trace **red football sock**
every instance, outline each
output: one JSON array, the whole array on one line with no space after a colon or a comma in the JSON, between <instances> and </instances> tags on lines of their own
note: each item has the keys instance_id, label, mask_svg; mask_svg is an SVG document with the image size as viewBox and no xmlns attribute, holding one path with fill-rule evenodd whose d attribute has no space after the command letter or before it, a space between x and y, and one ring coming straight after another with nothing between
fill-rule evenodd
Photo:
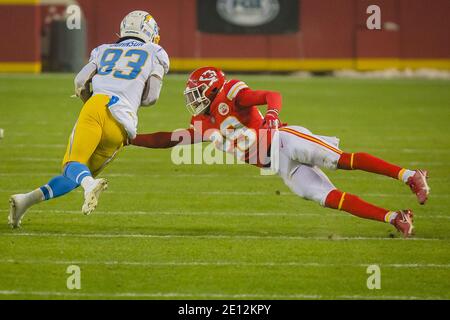
<instances>
[{"instance_id":1,"label":"red football sock","mask_svg":"<svg viewBox=\"0 0 450 320\"><path fill-rule=\"evenodd\" d=\"M390 215L386 215L392 212L380 207L371 204L364 201L358 197L354 195L343 192L336 189L331 191L328 195L326 199L325 205L326 207L345 211L359 217L367 219L371 219L385 222L389 222Z\"/></svg>"},{"instance_id":2,"label":"red football sock","mask_svg":"<svg viewBox=\"0 0 450 320\"><path fill-rule=\"evenodd\" d=\"M361 170L374 173L391 177L397 179L401 178L401 173L403 173L404 169L400 167L390 163L366 153L342 153L340 158L338 162L338 168L346 170Z\"/></svg>"}]
</instances>

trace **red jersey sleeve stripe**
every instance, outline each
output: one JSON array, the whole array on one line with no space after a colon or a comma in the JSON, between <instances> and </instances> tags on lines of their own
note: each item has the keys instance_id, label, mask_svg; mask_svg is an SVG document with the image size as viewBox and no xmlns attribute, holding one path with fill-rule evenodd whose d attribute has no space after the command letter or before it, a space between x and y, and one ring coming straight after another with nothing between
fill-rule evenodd
<instances>
[{"instance_id":1,"label":"red jersey sleeve stripe","mask_svg":"<svg viewBox=\"0 0 450 320\"><path fill-rule=\"evenodd\" d=\"M241 90L248 87L244 82L240 81L239 81L232 86L228 92L227 97L229 100L233 100L239 92Z\"/></svg>"}]
</instances>

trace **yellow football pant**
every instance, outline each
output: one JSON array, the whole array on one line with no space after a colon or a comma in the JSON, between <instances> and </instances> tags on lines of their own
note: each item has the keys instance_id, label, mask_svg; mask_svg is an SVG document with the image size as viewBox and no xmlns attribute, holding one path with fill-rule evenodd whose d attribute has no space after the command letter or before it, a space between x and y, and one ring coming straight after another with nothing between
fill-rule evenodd
<instances>
[{"instance_id":1,"label":"yellow football pant","mask_svg":"<svg viewBox=\"0 0 450 320\"><path fill-rule=\"evenodd\" d=\"M103 170L107 164L111 162L123 146L127 136L126 132L121 124L116 121L113 117L107 106L110 100L108 96L99 94L91 97L84 105L70 137L62 165L74 161L87 165L94 177L98 175Z\"/></svg>"}]
</instances>

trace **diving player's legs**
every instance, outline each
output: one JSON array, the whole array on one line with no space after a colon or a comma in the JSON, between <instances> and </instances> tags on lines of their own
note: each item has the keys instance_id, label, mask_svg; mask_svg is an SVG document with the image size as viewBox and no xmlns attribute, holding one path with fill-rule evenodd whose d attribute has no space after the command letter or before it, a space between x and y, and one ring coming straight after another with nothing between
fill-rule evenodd
<instances>
[{"instance_id":1,"label":"diving player's legs","mask_svg":"<svg viewBox=\"0 0 450 320\"><path fill-rule=\"evenodd\" d=\"M337 166L338 169L351 170L360 170L390 177L402 181L409 186L413 193L415 193L420 204L424 204L427 200L430 189L427 182L428 172L425 170L410 170L387 162L381 159L366 153L342 153L339 159Z\"/></svg>"},{"instance_id":2,"label":"diving player's legs","mask_svg":"<svg viewBox=\"0 0 450 320\"><path fill-rule=\"evenodd\" d=\"M412 219L412 212L408 210L393 211L378 207L365 201L354 195L342 192L335 187L324 173L319 168L300 164L295 160L292 159L292 155L288 147L286 148L285 140L280 142L279 163L278 174L282 177L286 185L290 188L292 192L305 199L314 201L325 207L342 210L362 218L375 220L392 224L405 236L411 235L413 230Z\"/></svg>"},{"instance_id":3,"label":"diving player's legs","mask_svg":"<svg viewBox=\"0 0 450 320\"><path fill-rule=\"evenodd\" d=\"M308 129L297 126L289 126L280 129L280 139L285 141L291 157L301 163L328 169L361 170L394 178L406 183L417 197L420 204L424 204L427 200L430 189L427 183L427 171L423 170L410 170L390 163L366 153L346 153L340 150L338 146L338 138L314 135Z\"/></svg>"},{"instance_id":4,"label":"diving player's legs","mask_svg":"<svg viewBox=\"0 0 450 320\"><path fill-rule=\"evenodd\" d=\"M375 220L392 224L406 237L411 235L413 230L412 219L413 213L409 210L392 211L376 206L365 201L355 195L343 192L335 188L335 187L326 176L319 168L305 165L298 165L289 176L283 178L287 186L296 194L305 199L314 201L325 207L344 211L361 218Z\"/></svg>"},{"instance_id":5,"label":"diving player's legs","mask_svg":"<svg viewBox=\"0 0 450 320\"><path fill-rule=\"evenodd\" d=\"M336 189L335 189L326 195L324 206L333 209L342 210L362 218L375 220L393 224L397 230L407 237L413 234L413 213L410 209L394 211L390 211L366 202L355 195L346 193Z\"/></svg>"}]
</instances>

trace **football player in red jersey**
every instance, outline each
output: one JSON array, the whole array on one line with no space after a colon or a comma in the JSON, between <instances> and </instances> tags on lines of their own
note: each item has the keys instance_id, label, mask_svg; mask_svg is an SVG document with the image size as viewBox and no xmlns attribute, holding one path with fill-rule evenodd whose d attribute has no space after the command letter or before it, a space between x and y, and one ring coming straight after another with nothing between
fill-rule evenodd
<instances>
[{"instance_id":1,"label":"football player in red jersey","mask_svg":"<svg viewBox=\"0 0 450 320\"><path fill-rule=\"evenodd\" d=\"M425 204L430 190L427 183L427 170L409 170L390 163L366 153L346 153L339 149L339 138L315 135L304 127L281 124L279 118L282 102L281 96L278 92L261 90L252 90L244 82L237 80L226 80L223 71L214 67L203 67L192 72L187 82L184 93L188 110L192 113L191 128L180 131L139 134L130 144L150 148L167 148L182 144L189 144L210 141L220 150L232 153L246 162L261 167L269 167L279 175L294 193L305 199L312 200L326 207L345 211L362 218L370 219L391 223L405 238L413 234L413 213L410 209L393 211L378 207L363 200L356 196L337 189L320 168L352 170L361 170L394 178L405 182L416 195L420 204ZM267 110L264 117L258 109L258 105L267 105Z\"/></svg>"}]
</instances>

